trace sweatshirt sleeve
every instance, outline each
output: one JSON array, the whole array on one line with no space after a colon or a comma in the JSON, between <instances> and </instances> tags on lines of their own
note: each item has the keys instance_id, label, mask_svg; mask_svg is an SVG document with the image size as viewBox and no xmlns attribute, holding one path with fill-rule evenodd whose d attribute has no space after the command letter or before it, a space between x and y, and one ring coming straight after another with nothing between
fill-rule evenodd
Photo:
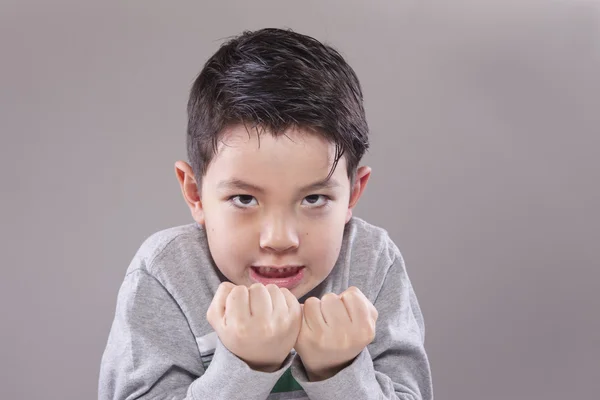
<instances>
[{"instance_id":1,"label":"sweatshirt sleeve","mask_svg":"<svg viewBox=\"0 0 600 400\"><path fill-rule=\"evenodd\" d=\"M204 369L195 338L184 315L176 302L159 281L142 269L137 269L127 274L119 291L115 316L101 363L98 394L99 400L165 399L214 400L224 399L265 400L277 381L291 364L292 356L288 357L281 369L272 373L267 373L253 370L244 362L232 353L218 340L213 358L208 367Z\"/></svg>"},{"instance_id":2,"label":"sweatshirt sleeve","mask_svg":"<svg viewBox=\"0 0 600 400\"><path fill-rule=\"evenodd\" d=\"M303 388L311 400L345 400L350 399L363 400L388 399L411 400L433 400L430 365L424 347L424 320L416 296L407 274L402 257L399 253L386 274L383 285L374 303L379 315L376 328L376 338L353 361L350 365L325 381L310 382L299 358L292 365L292 371L295 379Z\"/></svg>"}]
</instances>

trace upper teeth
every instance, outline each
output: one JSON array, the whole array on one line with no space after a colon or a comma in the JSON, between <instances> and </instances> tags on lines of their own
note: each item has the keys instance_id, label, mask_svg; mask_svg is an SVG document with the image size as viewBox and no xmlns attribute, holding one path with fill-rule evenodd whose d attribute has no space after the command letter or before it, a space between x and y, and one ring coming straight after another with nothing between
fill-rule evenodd
<instances>
[{"instance_id":1,"label":"upper teeth","mask_svg":"<svg viewBox=\"0 0 600 400\"><path fill-rule=\"evenodd\" d=\"M294 271L299 267L289 267L281 268L263 267L259 267L259 272L263 274L265 274L270 273L275 271L283 273L287 273L293 271Z\"/></svg>"}]
</instances>

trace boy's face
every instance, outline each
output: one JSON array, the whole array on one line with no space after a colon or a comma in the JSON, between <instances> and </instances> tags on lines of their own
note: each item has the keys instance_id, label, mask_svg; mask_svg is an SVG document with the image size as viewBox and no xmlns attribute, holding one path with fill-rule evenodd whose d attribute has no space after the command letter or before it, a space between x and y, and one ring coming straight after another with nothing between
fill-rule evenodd
<instances>
[{"instance_id":1,"label":"boy's face","mask_svg":"<svg viewBox=\"0 0 600 400\"><path fill-rule=\"evenodd\" d=\"M194 191L195 182L191 168L181 161L176 165L178 178L194 219L205 227L212 256L219 270L234 284L249 286L256 282L271 283L287 288L298 298L310 291L326 278L334 266L339 255L344 228L352 214L352 209L362 193L370 175L369 167L360 167L352 189L347 173L345 156L341 158L330 179L326 180L334 160L335 145L320 136L301 129L291 129L276 137L268 133L257 136L256 131L249 131L241 124L225 130L218 149L203 178L200 198Z\"/></svg>"}]
</instances>

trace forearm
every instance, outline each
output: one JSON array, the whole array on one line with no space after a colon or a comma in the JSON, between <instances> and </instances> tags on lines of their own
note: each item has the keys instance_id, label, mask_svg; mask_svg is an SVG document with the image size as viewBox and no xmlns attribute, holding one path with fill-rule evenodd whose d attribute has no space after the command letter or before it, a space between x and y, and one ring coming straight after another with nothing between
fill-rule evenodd
<instances>
[{"instance_id":1,"label":"forearm","mask_svg":"<svg viewBox=\"0 0 600 400\"><path fill-rule=\"evenodd\" d=\"M323 380L313 381L298 357L292 364L292 372L296 380L303 388L311 400L346 400L350 398L360 400L379 400L383 399L398 400L413 400L422 399L421 395L399 384L395 383L386 375L375 370L369 351L365 348L350 364L331 377Z\"/></svg>"},{"instance_id":2,"label":"forearm","mask_svg":"<svg viewBox=\"0 0 600 400\"><path fill-rule=\"evenodd\" d=\"M194 400L213 399L217 400L221 399L265 400L281 376L291 366L293 358L290 354L279 369L273 372L264 372L251 369L247 364L225 348L219 340L214 357L209 367L203 375L191 384L190 391L193 395Z\"/></svg>"}]
</instances>

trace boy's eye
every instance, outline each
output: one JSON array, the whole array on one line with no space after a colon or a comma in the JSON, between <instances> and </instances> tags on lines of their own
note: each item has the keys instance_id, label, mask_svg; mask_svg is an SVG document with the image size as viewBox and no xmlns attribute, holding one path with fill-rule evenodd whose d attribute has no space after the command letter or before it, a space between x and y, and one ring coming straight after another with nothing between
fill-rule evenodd
<instances>
[{"instance_id":1,"label":"boy's eye","mask_svg":"<svg viewBox=\"0 0 600 400\"><path fill-rule=\"evenodd\" d=\"M314 194L316 195L310 195L304 198L303 203L303 205L306 205L310 207L320 207L326 205L329 200L328 196Z\"/></svg>"},{"instance_id":2,"label":"boy's eye","mask_svg":"<svg viewBox=\"0 0 600 400\"><path fill-rule=\"evenodd\" d=\"M256 205L256 200L253 196L247 195L237 195L231 197L230 200L236 207L245 208L251 207Z\"/></svg>"}]
</instances>

